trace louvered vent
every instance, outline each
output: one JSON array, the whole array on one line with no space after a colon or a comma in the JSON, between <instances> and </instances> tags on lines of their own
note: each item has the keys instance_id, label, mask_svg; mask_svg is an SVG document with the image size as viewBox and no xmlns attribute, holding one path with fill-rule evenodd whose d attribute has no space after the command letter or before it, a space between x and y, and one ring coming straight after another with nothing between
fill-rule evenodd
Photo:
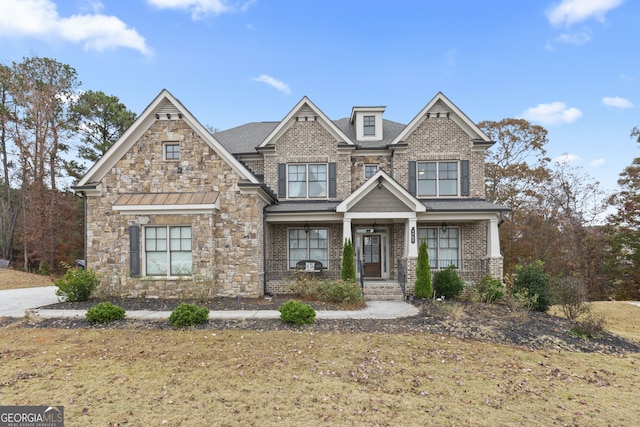
<instances>
[{"instance_id":1,"label":"louvered vent","mask_svg":"<svg viewBox=\"0 0 640 427\"><path fill-rule=\"evenodd\" d=\"M158 109L156 112L156 117L161 120L168 120L173 119L173 120L181 118L181 114L179 111L171 102L165 101Z\"/></svg>"}]
</instances>

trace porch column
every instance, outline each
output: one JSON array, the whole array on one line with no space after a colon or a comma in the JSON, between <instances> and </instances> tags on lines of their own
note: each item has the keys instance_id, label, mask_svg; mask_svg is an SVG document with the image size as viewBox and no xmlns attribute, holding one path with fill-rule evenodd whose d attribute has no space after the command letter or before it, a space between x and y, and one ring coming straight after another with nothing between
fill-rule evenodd
<instances>
[{"instance_id":1,"label":"porch column","mask_svg":"<svg viewBox=\"0 0 640 427\"><path fill-rule=\"evenodd\" d=\"M498 219L492 219L487 222L487 258L497 258L501 257L500 250L499 236Z\"/></svg>"},{"instance_id":2,"label":"porch column","mask_svg":"<svg viewBox=\"0 0 640 427\"><path fill-rule=\"evenodd\" d=\"M349 218L343 218L343 236L342 245L344 246L346 239L352 240L351 223L351 219Z\"/></svg>"},{"instance_id":3,"label":"porch column","mask_svg":"<svg viewBox=\"0 0 640 427\"><path fill-rule=\"evenodd\" d=\"M414 217L408 219L406 229L406 233L407 251L406 253L408 258L417 258L418 254L418 240L417 219Z\"/></svg>"}]
</instances>

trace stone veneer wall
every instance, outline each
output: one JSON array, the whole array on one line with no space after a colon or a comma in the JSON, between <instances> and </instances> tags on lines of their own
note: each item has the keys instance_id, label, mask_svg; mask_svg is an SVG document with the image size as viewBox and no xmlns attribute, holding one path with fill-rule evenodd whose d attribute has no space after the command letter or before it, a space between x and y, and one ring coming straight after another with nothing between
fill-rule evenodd
<instances>
[{"instance_id":1,"label":"stone veneer wall","mask_svg":"<svg viewBox=\"0 0 640 427\"><path fill-rule=\"evenodd\" d=\"M390 155L373 155L371 156L352 156L351 159L352 164L351 183L351 190L352 192L356 190L367 180L365 177L365 165L378 165L379 169L384 171L391 176Z\"/></svg>"},{"instance_id":2,"label":"stone veneer wall","mask_svg":"<svg viewBox=\"0 0 640 427\"><path fill-rule=\"evenodd\" d=\"M263 208L265 204L257 195L242 194L238 189L239 175L182 120L157 120L139 139L102 180L102 195L88 198L87 211L87 265L103 277L99 292L110 295L174 298L197 298L215 295L236 296L260 296L263 291ZM192 226L193 276L176 280L167 278L129 277L129 225L141 225L141 233L144 225L188 225ZM122 193L159 192L195 192L199 191L220 191L220 210L205 214L181 214L125 215L111 208ZM163 161L163 142L180 143L180 161Z\"/></svg>"},{"instance_id":3,"label":"stone veneer wall","mask_svg":"<svg viewBox=\"0 0 640 427\"><path fill-rule=\"evenodd\" d=\"M449 118L443 117L437 118L431 117L424 120L408 137L406 141L408 145L405 151L396 151L394 159L394 179L407 189L408 183L408 160L427 161L470 160L470 198L485 198L484 177L484 151L473 151L469 136Z\"/></svg>"}]
</instances>

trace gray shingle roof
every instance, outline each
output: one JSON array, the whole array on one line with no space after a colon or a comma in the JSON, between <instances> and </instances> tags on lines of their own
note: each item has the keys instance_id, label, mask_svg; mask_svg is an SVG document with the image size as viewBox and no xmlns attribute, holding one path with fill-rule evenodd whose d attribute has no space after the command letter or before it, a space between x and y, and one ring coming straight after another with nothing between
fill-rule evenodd
<instances>
[{"instance_id":1,"label":"gray shingle roof","mask_svg":"<svg viewBox=\"0 0 640 427\"><path fill-rule=\"evenodd\" d=\"M257 152L256 147L260 145L265 139L279 124L279 122L253 122L226 130L213 133L214 138L228 150L231 154L245 154ZM356 141L356 134L354 126L350 123L348 118L344 118L333 122L351 141L359 147L364 149L383 148L396 138L399 133L406 127L406 125L387 120L383 120L383 133L384 139L381 141Z\"/></svg>"}]
</instances>

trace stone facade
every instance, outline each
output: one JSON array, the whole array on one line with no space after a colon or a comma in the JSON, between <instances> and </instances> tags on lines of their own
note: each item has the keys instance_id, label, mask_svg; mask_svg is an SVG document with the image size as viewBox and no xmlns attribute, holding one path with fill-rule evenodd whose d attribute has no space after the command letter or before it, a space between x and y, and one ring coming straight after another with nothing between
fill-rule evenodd
<instances>
[{"instance_id":1,"label":"stone facade","mask_svg":"<svg viewBox=\"0 0 640 427\"><path fill-rule=\"evenodd\" d=\"M263 224L263 208L266 204L256 196L238 192L239 176L184 120L158 120L151 125L103 179L101 195L87 199L87 223L91 225L87 232L87 265L103 277L100 292L128 296L180 298L220 295L260 296L263 291ZM129 227L138 225L142 228L158 225L177 225L190 226L192 230L193 273L189 278L145 277L144 270L141 277L130 277ZM220 209L210 213L152 214L124 214L113 209L113 205L123 193L201 192L216 191L220 193ZM163 160L163 144L168 142L180 144L180 160ZM144 252L142 237L140 255Z\"/></svg>"}]
</instances>

